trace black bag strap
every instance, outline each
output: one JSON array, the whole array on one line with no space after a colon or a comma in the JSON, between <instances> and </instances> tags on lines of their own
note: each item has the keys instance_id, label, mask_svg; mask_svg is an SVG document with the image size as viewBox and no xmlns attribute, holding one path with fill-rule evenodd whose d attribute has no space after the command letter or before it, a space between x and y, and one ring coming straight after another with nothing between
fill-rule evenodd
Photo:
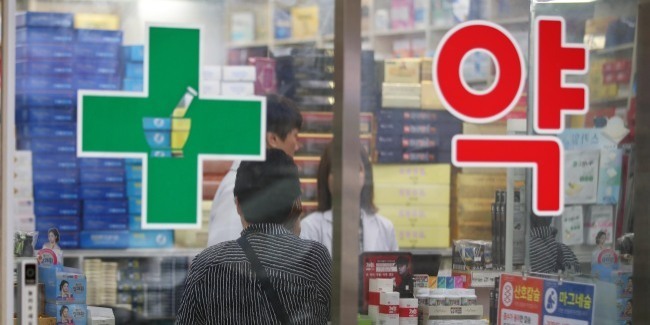
<instances>
[{"instance_id":1,"label":"black bag strap","mask_svg":"<svg viewBox=\"0 0 650 325\"><path fill-rule=\"evenodd\" d=\"M249 242L246 238L242 236L237 241L242 248L250 263L252 268L255 272L257 278L260 282L261 286L277 317L283 325L287 325L291 324L289 316L284 306L278 296L277 292L270 281L266 272Z\"/></svg>"}]
</instances>

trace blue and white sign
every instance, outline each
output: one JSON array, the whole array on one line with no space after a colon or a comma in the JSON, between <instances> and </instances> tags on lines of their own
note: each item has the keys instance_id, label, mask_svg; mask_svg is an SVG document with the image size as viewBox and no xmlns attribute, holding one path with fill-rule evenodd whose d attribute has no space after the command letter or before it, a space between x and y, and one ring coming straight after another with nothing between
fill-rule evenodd
<instances>
[{"instance_id":1,"label":"blue and white sign","mask_svg":"<svg viewBox=\"0 0 650 325\"><path fill-rule=\"evenodd\" d=\"M591 325L594 311L595 295L595 285L567 282L562 282L561 285L558 281L548 280L544 280L543 320L542 324L547 325Z\"/></svg>"}]
</instances>

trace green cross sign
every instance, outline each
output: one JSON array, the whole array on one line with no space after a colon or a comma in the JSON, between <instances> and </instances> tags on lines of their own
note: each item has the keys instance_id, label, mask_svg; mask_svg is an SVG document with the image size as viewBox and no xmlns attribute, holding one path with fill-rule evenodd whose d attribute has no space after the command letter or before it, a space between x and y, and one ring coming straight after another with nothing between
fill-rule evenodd
<instances>
[{"instance_id":1,"label":"green cross sign","mask_svg":"<svg viewBox=\"0 0 650 325\"><path fill-rule=\"evenodd\" d=\"M144 72L144 88L142 93L132 92L80 91L78 103L78 130L77 149L79 157L142 158L142 225L144 229L193 229L201 227L202 167L204 160L264 160L265 147L266 108L264 97L229 98L220 96L207 98L194 90L199 88L202 60L202 34L200 28L156 26L148 26L145 45Z\"/></svg>"}]
</instances>

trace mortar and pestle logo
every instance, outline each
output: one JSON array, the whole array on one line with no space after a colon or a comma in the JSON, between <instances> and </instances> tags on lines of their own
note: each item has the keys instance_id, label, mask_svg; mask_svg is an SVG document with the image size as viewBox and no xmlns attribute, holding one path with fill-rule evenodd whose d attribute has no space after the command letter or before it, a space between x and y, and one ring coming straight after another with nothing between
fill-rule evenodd
<instances>
[{"instance_id":1,"label":"mortar and pestle logo","mask_svg":"<svg viewBox=\"0 0 650 325\"><path fill-rule=\"evenodd\" d=\"M183 158L183 149L189 137L191 126L191 118L184 118L192 101L197 95L197 91L188 86L183 96L174 109L170 117L143 117L143 127L146 140L151 150L150 156L153 158Z\"/></svg>"}]
</instances>

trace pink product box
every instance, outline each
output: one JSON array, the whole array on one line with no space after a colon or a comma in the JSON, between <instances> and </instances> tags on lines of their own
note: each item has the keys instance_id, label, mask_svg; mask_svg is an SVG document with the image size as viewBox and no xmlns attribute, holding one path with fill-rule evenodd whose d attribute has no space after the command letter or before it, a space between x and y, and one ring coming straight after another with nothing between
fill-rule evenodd
<instances>
[{"instance_id":1,"label":"pink product box","mask_svg":"<svg viewBox=\"0 0 650 325\"><path fill-rule=\"evenodd\" d=\"M391 3L390 15L391 19L391 27L394 29L410 29L414 27L414 9L413 0L392 0Z\"/></svg>"}]
</instances>

